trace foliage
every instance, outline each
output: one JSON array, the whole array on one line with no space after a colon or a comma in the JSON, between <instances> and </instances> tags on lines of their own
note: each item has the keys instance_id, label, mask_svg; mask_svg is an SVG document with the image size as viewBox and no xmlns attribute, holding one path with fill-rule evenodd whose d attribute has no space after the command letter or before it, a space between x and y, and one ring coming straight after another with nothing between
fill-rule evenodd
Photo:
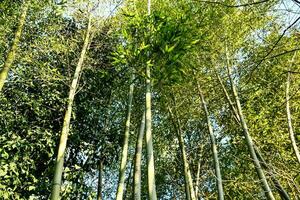
<instances>
[{"instance_id":1,"label":"foliage","mask_svg":"<svg viewBox=\"0 0 300 200\"><path fill-rule=\"evenodd\" d=\"M181 126L188 160L195 188L199 164L198 190L199 199L217 199L217 190L213 160L205 115L199 97L196 81L200 84L206 100L217 143L225 195L225 199L266 199L261 187L240 125L224 93L224 87L232 100L234 96L231 89L226 67L232 66L234 83L237 87L242 109L253 140L267 164L264 170L276 199L280 197L273 182L274 176L292 199L298 199L300 183L299 166L291 145L286 116L286 91L287 71L291 73L290 92L290 106L296 142L300 148L299 39L299 23L289 28L279 11L280 1L253 2L249 1L216 1L212 2L183 0L175 1L152 1L152 12L148 16L146 1L124 1L122 6L115 8L110 16L102 13L106 4L110 8L119 4L115 1L47 1L43 4L35 0L31 0L27 18L15 60L0 96L0 199L47 199L50 194L55 160L72 77L78 60L85 33L86 16L92 13L93 19L92 39L84 63L72 110L72 117L64 167L63 183L61 189L62 199L96 199L99 173L99 163L103 161L102 199L114 199L118 181L118 173L126 116L127 101L131 75L134 74L134 92L126 180L125 199L133 199L133 166L136 142L145 101L145 78L152 78L152 116L156 183L158 199L184 199L186 195L183 162L174 123L168 111L168 106L175 110ZM20 13L21 1L0 1L0 69L4 64L7 53L11 46ZM147 199L147 152L143 148L142 165L142 199ZM151 77L146 77L146 66L151 66ZM288 14L296 19L298 14ZM296 6L296 0L289 3ZM217 73L225 87L218 80Z\"/></svg>"}]
</instances>

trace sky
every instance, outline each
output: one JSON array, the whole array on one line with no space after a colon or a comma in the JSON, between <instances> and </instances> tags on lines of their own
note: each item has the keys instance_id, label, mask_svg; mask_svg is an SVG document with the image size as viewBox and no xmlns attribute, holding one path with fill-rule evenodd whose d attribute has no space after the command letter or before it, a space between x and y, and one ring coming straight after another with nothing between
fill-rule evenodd
<instances>
[{"instance_id":1,"label":"sky","mask_svg":"<svg viewBox=\"0 0 300 200\"><path fill-rule=\"evenodd\" d=\"M298 5L292 0L281 0L279 5L275 8L275 10L279 15L280 13L280 19L286 24L286 28L287 27L291 24L299 17L300 17L300 5ZM294 25L297 26L299 26L299 21L298 23Z\"/></svg>"},{"instance_id":2,"label":"sky","mask_svg":"<svg viewBox=\"0 0 300 200\"><path fill-rule=\"evenodd\" d=\"M122 4L122 0L89 0L90 4L89 6L86 2L88 1L83 1L76 3L70 3L70 2L66 4L66 10L64 14L67 18L68 17L72 16L75 11L79 9L82 11L84 11L88 8L90 10L92 10L93 15L97 17L101 17L106 18L114 14L121 5Z\"/></svg>"}]
</instances>

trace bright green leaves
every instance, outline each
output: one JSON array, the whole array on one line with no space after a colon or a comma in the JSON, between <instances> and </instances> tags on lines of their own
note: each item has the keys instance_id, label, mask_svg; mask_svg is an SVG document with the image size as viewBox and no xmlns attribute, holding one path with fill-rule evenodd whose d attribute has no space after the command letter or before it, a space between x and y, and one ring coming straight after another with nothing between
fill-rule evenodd
<instances>
[{"instance_id":1,"label":"bright green leaves","mask_svg":"<svg viewBox=\"0 0 300 200\"><path fill-rule=\"evenodd\" d=\"M199 42L200 40L194 31L195 27L188 22L188 17L183 17L183 15L166 15L166 13L155 9L150 16L146 15L132 15L124 14L124 23L116 37L120 37L120 42L112 56L113 64L122 68L135 68L135 71L144 77L144 69L148 61L152 59L152 79L158 81L162 81L166 84L171 84L180 81L186 73L186 66L183 62L184 56L188 55Z\"/></svg>"},{"instance_id":2,"label":"bright green leaves","mask_svg":"<svg viewBox=\"0 0 300 200\"><path fill-rule=\"evenodd\" d=\"M144 41L141 43L141 46L139 48L140 51L145 50L150 47L150 44L146 45Z\"/></svg>"},{"instance_id":3,"label":"bright green leaves","mask_svg":"<svg viewBox=\"0 0 300 200\"><path fill-rule=\"evenodd\" d=\"M14 133L8 133L10 134L5 134L0 137L0 142L2 145L0 149L0 175L1 179L0 186L0 195L5 196L3 197L9 196L9 198L3 198L8 199L14 198L18 199L25 196L18 194L21 192L18 186L22 184L25 190L29 189L33 190L31 186L35 185L39 181L31 174L35 174L30 170L36 170L32 156L30 154L30 150L34 147L28 145L26 140L22 138ZM7 140L11 138L13 140Z\"/></svg>"},{"instance_id":4,"label":"bright green leaves","mask_svg":"<svg viewBox=\"0 0 300 200\"><path fill-rule=\"evenodd\" d=\"M172 45L174 46L168 47L168 43L165 47L164 52L169 53L174 50L177 45L177 44Z\"/></svg>"},{"instance_id":5,"label":"bright green leaves","mask_svg":"<svg viewBox=\"0 0 300 200\"><path fill-rule=\"evenodd\" d=\"M3 177L6 175L7 175L8 171L8 165L4 165L2 166L1 167L0 172L0 176Z\"/></svg>"}]
</instances>

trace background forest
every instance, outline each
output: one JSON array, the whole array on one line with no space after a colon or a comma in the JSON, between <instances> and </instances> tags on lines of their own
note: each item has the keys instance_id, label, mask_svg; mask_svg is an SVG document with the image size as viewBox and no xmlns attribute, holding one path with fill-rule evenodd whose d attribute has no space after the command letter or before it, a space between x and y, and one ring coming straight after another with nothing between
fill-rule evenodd
<instances>
[{"instance_id":1,"label":"background forest","mask_svg":"<svg viewBox=\"0 0 300 200\"><path fill-rule=\"evenodd\" d=\"M194 200L215 199L221 200L284 199L300 200L300 31L300 1L293 0L110 0L0 0L0 200L81 199L104 199Z\"/></svg>"}]
</instances>

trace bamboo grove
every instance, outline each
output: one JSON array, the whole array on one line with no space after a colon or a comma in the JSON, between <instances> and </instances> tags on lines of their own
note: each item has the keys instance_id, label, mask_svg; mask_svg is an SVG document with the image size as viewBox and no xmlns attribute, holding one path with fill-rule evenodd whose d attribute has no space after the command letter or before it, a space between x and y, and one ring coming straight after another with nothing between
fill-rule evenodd
<instances>
[{"instance_id":1,"label":"bamboo grove","mask_svg":"<svg viewBox=\"0 0 300 200\"><path fill-rule=\"evenodd\" d=\"M215 1L189 0L165 1L153 0L1 0L0 6L0 199L6 200L77 199L87 199L104 200L108 199L161 200L202 200L206 199L231 200L274 199L293 200L300 199L300 40L300 2L296 0L219 0Z\"/></svg>"}]
</instances>

